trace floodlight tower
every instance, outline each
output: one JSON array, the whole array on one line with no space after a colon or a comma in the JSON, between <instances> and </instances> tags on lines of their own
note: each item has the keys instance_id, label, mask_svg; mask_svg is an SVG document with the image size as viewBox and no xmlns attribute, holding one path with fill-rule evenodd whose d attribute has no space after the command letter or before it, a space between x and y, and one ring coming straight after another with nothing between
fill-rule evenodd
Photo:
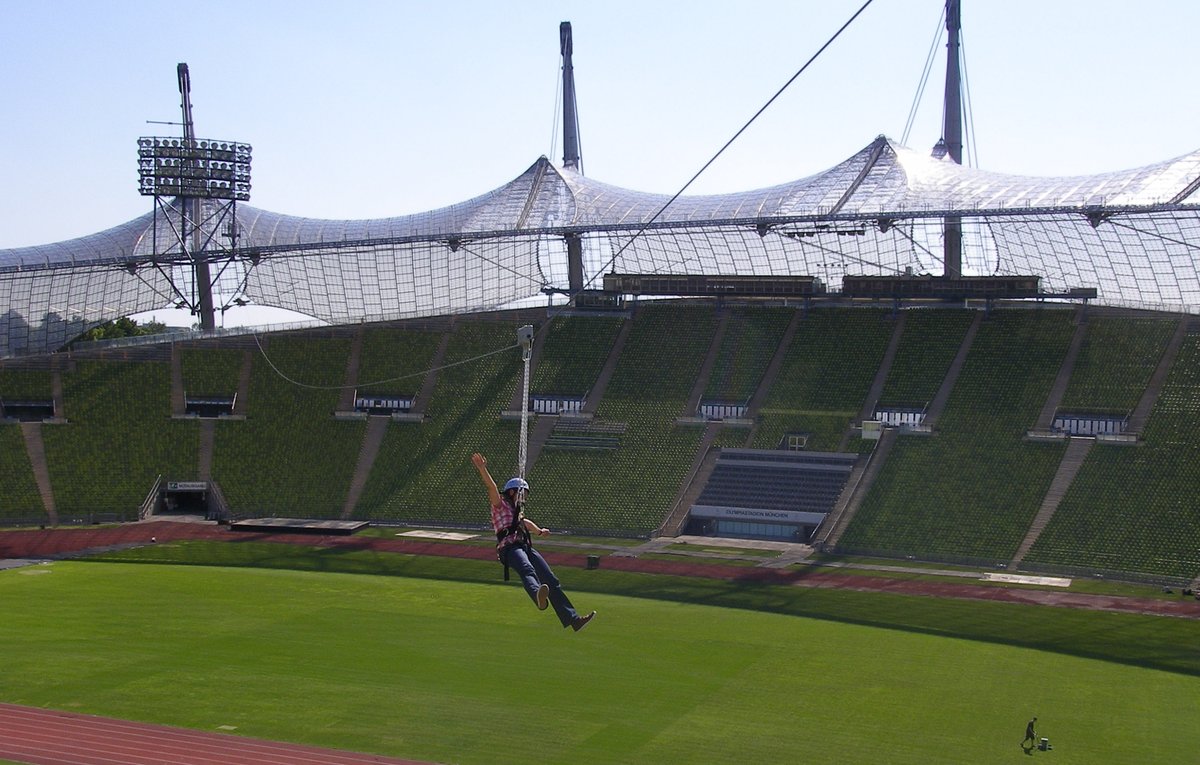
<instances>
[{"instance_id":1,"label":"floodlight tower","mask_svg":"<svg viewBox=\"0 0 1200 765\"><path fill-rule=\"evenodd\" d=\"M563 167L582 173L582 166L579 145L578 121L572 61L573 47L572 29L569 20L560 23L560 51L562 58L563 73L562 78L563 102L563 142L564 148ZM578 234L568 234L564 237L567 247L568 273L568 285L570 294L574 295L583 289L582 240Z\"/></svg>"},{"instance_id":2,"label":"floodlight tower","mask_svg":"<svg viewBox=\"0 0 1200 765\"><path fill-rule=\"evenodd\" d=\"M200 228L194 225L191 232L194 269L194 280L198 303L198 309L201 328L205 330L215 329L215 317L212 298L211 275L207 261L195 255L200 243ZM177 72L181 103L183 130L183 137L186 144L195 143L195 136L190 99L190 75L187 63L178 63ZM199 220L201 207L200 199L195 197L185 197L181 200L185 210L182 222L183 229L181 236L186 240L188 233L186 229L188 220L195 221Z\"/></svg>"},{"instance_id":3,"label":"floodlight tower","mask_svg":"<svg viewBox=\"0 0 1200 765\"><path fill-rule=\"evenodd\" d=\"M962 164L962 111L960 65L960 33L961 27L960 0L946 0L946 27L948 34L942 143L949 158L956 164ZM961 277L962 239L961 216L948 216L944 219L943 230L944 278L956 279Z\"/></svg>"},{"instance_id":4,"label":"floodlight tower","mask_svg":"<svg viewBox=\"0 0 1200 765\"><path fill-rule=\"evenodd\" d=\"M190 290L170 282L179 307L188 307L198 318L202 330L215 330L215 311L210 263L220 259L232 261L236 252L237 236L236 203L249 200L251 148L248 144L195 138L190 99L190 76L186 62L177 65L182 114L183 138L143 137L138 139L140 194L154 197L153 264L161 270L168 271L170 266L187 266L192 270L194 285ZM169 234L159 246L159 214L164 216Z\"/></svg>"}]
</instances>

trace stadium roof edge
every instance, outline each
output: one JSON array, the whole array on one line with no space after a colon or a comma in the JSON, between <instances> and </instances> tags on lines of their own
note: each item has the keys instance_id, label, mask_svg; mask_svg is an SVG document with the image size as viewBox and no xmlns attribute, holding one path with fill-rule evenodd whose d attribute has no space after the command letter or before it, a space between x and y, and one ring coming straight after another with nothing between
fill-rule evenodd
<instances>
[{"instance_id":1,"label":"stadium roof edge","mask_svg":"<svg viewBox=\"0 0 1200 765\"><path fill-rule=\"evenodd\" d=\"M834 290L846 274L941 273L941 219L955 215L964 220L964 272L980 275L1035 274L1052 294L1078 287L1097 287L1098 303L1200 313L1200 150L1140 168L1082 176L1046 177L1011 175L959 165L910 149L881 134L851 156L826 170L775 186L732 193L678 196L636 191L593 179L540 157L512 180L484 194L434 210L385 218L345 220L302 218L238 203L235 221L211 215L198 227L213 249L200 251L227 280L215 289L257 304L289 309L332 323L355 322L366 316L404 318L474 311L536 297L549 287L561 290L568 280L567 238L586 238L579 255L586 278L603 272L816 275ZM53 349L91 325L130 314L187 302L185 269L192 254L168 245L178 227L178 206L170 204L102 232L70 240L0 251L0 355ZM235 231L237 247L217 247Z\"/></svg>"}]
</instances>

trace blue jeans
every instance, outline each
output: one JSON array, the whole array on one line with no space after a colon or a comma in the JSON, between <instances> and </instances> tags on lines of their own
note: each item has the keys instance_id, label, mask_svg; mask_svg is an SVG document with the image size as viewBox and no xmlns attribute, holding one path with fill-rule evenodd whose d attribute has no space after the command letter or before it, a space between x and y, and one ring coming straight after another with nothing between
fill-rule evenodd
<instances>
[{"instance_id":1,"label":"blue jeans","mask_svg":"<svg viewBox=\"0 0 1200 765\"><path fill-rule=\"evenodd\" d=\"M577 613L549 565L535 549L522 547L518 545L510 545L503 550L501 560L520 577L527 594L536 603L537 592L541 584L546 584L549 588L549 601L564 627L570 626L577 617Z\"/></svg>"}]
</instances>

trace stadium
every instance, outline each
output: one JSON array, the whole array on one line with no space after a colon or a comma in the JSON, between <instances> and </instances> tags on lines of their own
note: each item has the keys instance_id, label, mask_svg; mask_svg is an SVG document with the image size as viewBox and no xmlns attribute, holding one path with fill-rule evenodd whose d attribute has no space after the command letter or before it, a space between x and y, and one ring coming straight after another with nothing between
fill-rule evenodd
<instances>
[{"instance_id":1,"label":"stadium","mask_svg":"<svg viewBox=\"0 0 1200 765\"><path fill-rule=\"evenodd\" d=\"M427 761L493 762L486 741L514 715L563 720L513 750L537 761L700 762L742 755L752 761L1007 761L1032 703L1071 741L1053 752L1066 762L1174 761L1194 750L1200 574L1200 260L1200 151L1136 170L1067 179L1012 176L962 166L961 115L952 107L933 156L881 136L830 170L772 188L713 196L655 195L606 184L582 174L573 93L571 26L562 25L563 162L539 158L513 182L462 203L416 215L367 220L310 220L249 206L249 146L194 136L185 64L179 68L185 135L138 140L149 215L78 240L0 251L0 522L0 558L38 563L0 570L0 585L20 615L2 638L17 680L1 703L191 728ZM587 656L497 603L498 570L471 453L529 479L531 513L558 533L546 546L567 585L612 621ZM196 315L199 329L113 342L76 342L90 327L169 304ZM261 331L217 329L215 315L242 303L290 309L321 320L312 326ZM545 697L514 704L494 675L496 646L527 676L525 649L547 661ZM108 646L107 631L162 648L179 671L154 670ZM89 648L43 646L60 623L40 611L50 597ZM957 2L950 0L946 104L957 104ZM0 755L35 764L43 759L0 736ZM832 743L811 752L808 729ZM109 663L108 677L74 663Z\"/></svg>"}]
</instances>

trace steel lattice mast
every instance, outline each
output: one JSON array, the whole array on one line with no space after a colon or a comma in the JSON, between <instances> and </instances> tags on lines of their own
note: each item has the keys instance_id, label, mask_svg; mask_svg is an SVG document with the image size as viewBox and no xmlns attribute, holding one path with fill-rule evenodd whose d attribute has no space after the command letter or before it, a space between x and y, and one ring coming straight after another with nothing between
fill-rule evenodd
<instances>
[{"instance_id":1,"label":"steel lattice mast","mask_svg":"<svg viewBox=\"0 0 1200 765\"><path fill-rule=\"evenodd\" d=\"M215 314L212 293L212 281L208 263L202 253L202 233L198 225L201 215L201 199L196 197L181 197L178 201L183 211L181 223L182 230L181 241L186 243L190 240L197 301L196 308L201 329L206 331L215 329ZM183 135L186 146L195 145L195 135L190 98L190 75L187 63L180 63L176 66L181 100ZM188 228L191 221L191 230L189 235Z\"/></svg>"}]
</instances>

